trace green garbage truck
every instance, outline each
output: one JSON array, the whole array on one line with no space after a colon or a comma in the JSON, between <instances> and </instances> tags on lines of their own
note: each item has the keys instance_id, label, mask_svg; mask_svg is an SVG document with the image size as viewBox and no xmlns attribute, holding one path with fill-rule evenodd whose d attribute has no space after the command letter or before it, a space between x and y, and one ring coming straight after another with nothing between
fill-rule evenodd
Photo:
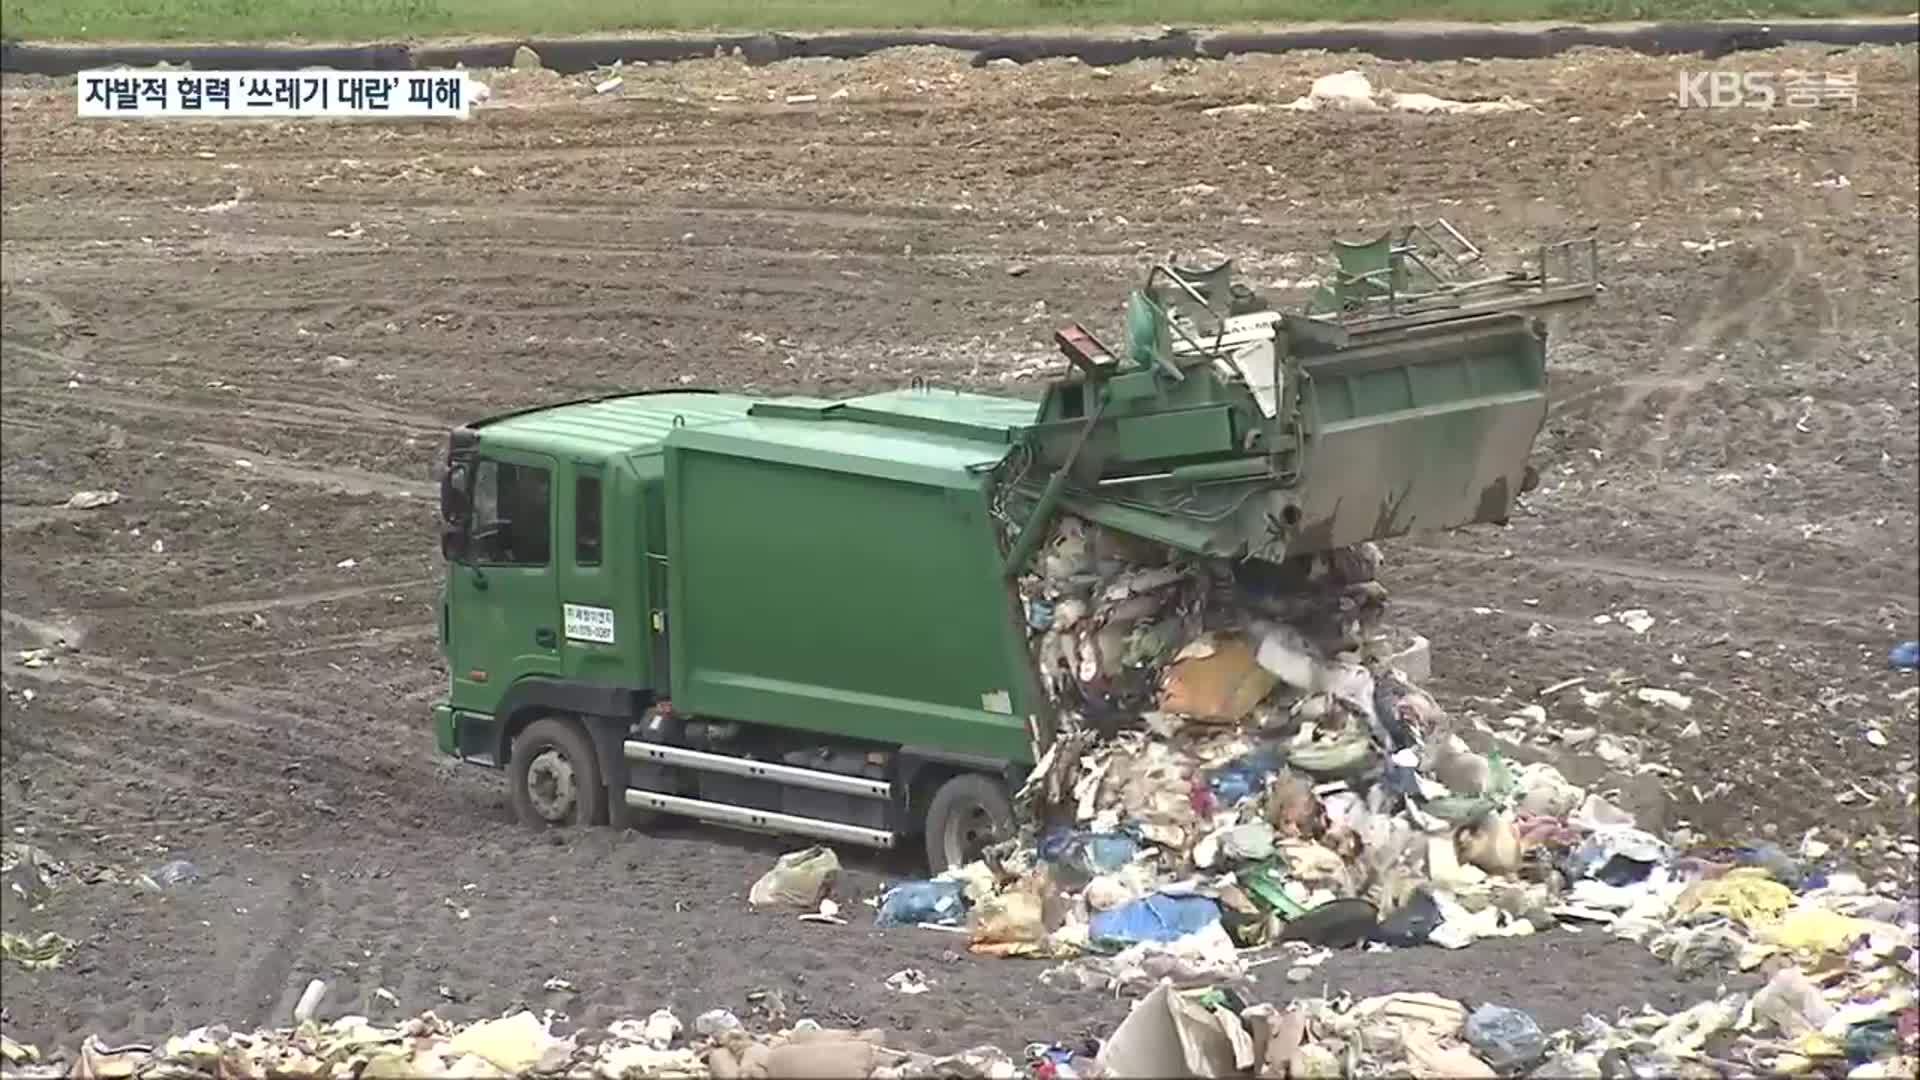
<instances>
[{"instance_id":1,"label":"green garbage truck","mask_svg":"<svg viewBox=\"0 0 1920 1080\"><path fill-rule=\"evenodd\" d=\"M884 849L922 842L932 870L964 862L1010 823L1012 793L1051 739L1051 714L1031 655L1016 580L1059 513L1201 555L1277 563L1413 530L1503 521L1532 475L1527 460L1546 413L1545 310L1592 300L1597 290L1592 239L1539 248L1534 266L1486 271L1481 253L1443 221L1391 231L1366 244L1334 243L1335 270L1301 312L1279 312L1240 280L1230 262L1201 270L1158 264L1130 297L1117 349L1077 324L1056 334L1063 367L1035 401L921 386L841 400L680 390L619 393L490 416L451 431L439 493L445 575L439 626L450 686L432 713L439 752L507 772L516 816L531 825L637 825L661 814Z\"/></svg>"}]
</instances>

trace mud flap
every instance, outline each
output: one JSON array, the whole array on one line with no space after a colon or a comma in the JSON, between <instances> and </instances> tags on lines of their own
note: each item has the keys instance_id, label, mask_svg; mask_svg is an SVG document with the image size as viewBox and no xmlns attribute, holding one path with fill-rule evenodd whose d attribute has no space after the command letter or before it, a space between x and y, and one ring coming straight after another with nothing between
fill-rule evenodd
<instances>
[{"instance_id":1,"label":"mud flap","mask_svg":"<svg viewBox=\"0 0 1920 1080\"><path fill-rule=\"evenodd\" d=\"M626 796L629 788L634 787L666 794L679 794L674 770L661 766L632 762L626 757L624 745L628 735L626 721L588 717L588 722L608 794L608 824L617 829L638 828L660 819L657 812L629 806Z\"/></svg>"},{"instance_id":2,"label":"mud flap","mask_svg":"<svg viewBox=\"0 0 1920 1080\"><path fill-rule=\"evenodd\" d=\"M630 774L623 747L628 722L602 717L586 716L581 718L591 738L603 783L606 788L609 824L618 830L633 827L645 820L644 816L628 807L625 796Z\"/></svg>"}]
</instances>

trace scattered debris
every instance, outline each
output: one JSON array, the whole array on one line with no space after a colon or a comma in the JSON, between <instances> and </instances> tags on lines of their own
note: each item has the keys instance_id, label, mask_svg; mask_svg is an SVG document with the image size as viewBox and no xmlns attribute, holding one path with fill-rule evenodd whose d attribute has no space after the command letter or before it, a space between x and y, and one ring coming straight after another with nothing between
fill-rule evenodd
<instances>
[{"instance_id":1,"label":"scattered debris","mask_svg":"<svg viewBox=\"0 0 1920 1080\"><path fill-rule=\"evenodd\" d=\"M919 969L909 968L896 972L885 979L885 985L890 989L903 994L916 995L927 992L931 988L924 975Z\"/></svg>"},{"instance_id":2,"label":"scattered debris","mask_svg":"<svg viewBox=\"0 0 1920 1080\"><path fill-rule=\"evenodd\" d=\"M1269 106L1262 103L1248 102L1230 105L1210 107L1202 110L1203 116L1214 117L1225 115L1257 115L1269 111Z\"/></svg>"},{"instance_id":3,"label":"scattered debris","mask_svg":"<svg viewBox=\"0 0 1920 1080\"><path fill-rule=\"evenodd\" d=\"M162 891L177 884L201 881L203 877L198 867L190 861L182 859L175 859L162 864L142 875L137 883L151 891Z\"/></svg>"},{"instance_id":4,"label":"scattered debris","mask_svg":"<svg viewBox=\"0 0 1920 1080\"><path fill-rule=\"evenodd\" d=\"M1683 712L1691 708L1693 700L1691 696L1665 689L1650 687L1640 687L1634 696L1641 702Z\"/></svg>"},{"instance_id":5,"label":"scattered debris","mask_svg":"<svg viewBox=\"0 0 1920 1080\"><path fill-rule=\"evenodd\" d=\"M0 956L28 970L42 970L58 966L64 956L74 945L73 941L56 932L47 932L31 937L11 932L0 932Z\"/></svg>"},{"instance_id":6,"label":"scattered debris","mask_svg":"<svg viewBox=\"0 0 1920 1080\"><path fill-rule=\"evenodd\" d=\"M1283 107L1292 111L1372 111L1395 110L1422 113L1471 114L1501 113L1532 110L1532 105L1507 97L1492 101L1456 101L1422 93L1376 92L1366 76L1354 69L1315 78L1307 95Z\"/></svg>"},{"instance_id":7,"label":"scattered debris","mask_svg":"<svg viewBox=\"0 0 1920 1080\"><path fill-rule=\"evenodd\" d=\"M1618 621L1636 634L1643 634L1654 626L1656 621L1645 609L1631 609L1619 613L1616 617Z\"/></svg>"},{"instance_id":8,"label":"scattered debris","mask_svg":"<svg viewBox=\"0 0 1920 1080\"><path fill-rule=\"evenodd\" d=\"M182 208L190 212L196 213L219 214L226 213L238 207L243 200L251 193L247 187L239 187L230 198L214 202L203 206Z\"/></svg>"},{"instance_id":9,"label":"scattered debris","mask_svg":"<svg viewBox=\"0 0 1920 1080\"><path fill-rule=\"evenodd\" d=\"M69 509L83 510L100 508L118 503L123 496L116 490L83 490L75 492L63 505Z\"/></svg>"},{"instance_id":10,"label":"scattered debris","mask_svg":"<svg viewBox=\"0 0 1920 1080\"><path fill-rule=\"evenodd\" d=\"M295 1027L309 1023L314 1019L320 1003L329 987L326 982L317 978L310 981L293 1008L292 1016Z\"/></svg>"},{"instance_id":11,"label":"scattered debris","mask_svg":"<svg viewBox=\"0 0 1920 1080\"><path fill-rule=\"evenodd\" d=\"M831 925L847 926L847 920L839 915L840 905L832 899L822 899L817 911L804 913L799 916L800 921L821 923Z\"/></svg>"}]
</instances>

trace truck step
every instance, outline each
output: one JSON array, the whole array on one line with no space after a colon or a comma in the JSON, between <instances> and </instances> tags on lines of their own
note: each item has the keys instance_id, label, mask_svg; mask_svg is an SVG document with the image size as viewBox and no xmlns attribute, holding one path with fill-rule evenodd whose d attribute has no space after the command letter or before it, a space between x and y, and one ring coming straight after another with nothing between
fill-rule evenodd
<instances>
[{"instance_id":1,"label":"truck step","mask_svg":"<svg viewBox=\"0 0 1920 1080\"><path fill-rule=\"evenodd\" d=\"M788 833L890 850L896 841L892 833L823 819L811 818L629 788L625 793L625 802L630 807L680 815L740 828L779 833Z\"/></svg>"},{"instance_id":2,"label":"truck step","mask_svg":"<svg viewBox=\"0 0 1920 1080\"><path fill-rule=\"evenodd\" d=\"M717 754L657 743L629 740L624 743L623 752L627 760L720 773L850 796L886 800L892 797L891 783L868 778Z\"/></svg>"}]
</instances>

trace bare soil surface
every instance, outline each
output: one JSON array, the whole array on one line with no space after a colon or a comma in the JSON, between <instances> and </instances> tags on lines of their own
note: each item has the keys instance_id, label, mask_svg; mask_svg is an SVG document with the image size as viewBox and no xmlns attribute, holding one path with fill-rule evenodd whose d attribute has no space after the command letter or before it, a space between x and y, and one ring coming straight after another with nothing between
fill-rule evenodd
<instances>
[{"instance_id":1,"label":"bare soil surface","mask_svg":"<svg viewBox=\"0 0 1920 1080\"><path fill-rule=\"evenodd\" d=\"M1585 51L1552 61L1360 66L1379 85L1461 98L1515 95L1537 110L1481 117L1203 110L1291 100L1348 58L1288 57L1094 71L1068 62L979 70L938 51L752 69L731 60L627 70L617 92L542 73L490 73L494 97L469 123L76 123L71 84L16 80L4 93L0 505L5 700L0 827L80 865L137 870L185 856L205 875L157 894L107 882L64 889L39 911L6 896L6 929L60 931L79 943L58 970L5 973L9 1035L46 1044L163 1034L202 1022L280 1022L310 977L331 979L326 1014L439 1008L455 1017L552 1004L584 1023L666 1006L891 1027L901 1043L943 1049L1105 1032L1127 1002L1047 989L1032 962L976 960L949 934L872 930L861 899L905 866L854 856L840 893L856 924L836 929L751 913L744 894L783 845L707 828L543 836L510 823L502 777L435 756L427 709L441 687L431 463L449 425L493 411L625 388L688 384L836 394L928 381L1028 393L1054 327L1076 319L1106 330L1150 258L1212 248L1275 284L1309 275L1328 238L1441 215L1500 253L1597 228L1608 289L1597 308L1555 325L1553 411L1537 450L1544 481L1509 527L1395 541L1386 578L1404 623L1432 638L1441 700L1546 753L1592 726L1656 769L1615 787L1658 828L1692 827L1706 844L1819 835L1874 878L1913 882L1917 698L1913 676L1887 670L1887 647L1917 633L1920 497L1916 54L1912 48L1742 54L1742 69L1858 71L1857 108L1678 110L1671 99L1687 61ZM1334 959L1321 972L1336 990L1420 989L1526 1006L1546 1025L1706 997L1636 948L1592 933ZM927 971L934 992L899 998L881 980L907 965ZM1322 987L1289 985L1280 963L1259 969L1271 999ZM1637 700L1641 686L1689 695L1684 714ZM114 506L64 509L79 489L119 490ZM1637 607L1657 620L1645 632L1595 618ZM54 661L28 667L19 653L59 643ZM1504 719L1537 702L1547 722Z\"/></svg>"}]
</instances>

